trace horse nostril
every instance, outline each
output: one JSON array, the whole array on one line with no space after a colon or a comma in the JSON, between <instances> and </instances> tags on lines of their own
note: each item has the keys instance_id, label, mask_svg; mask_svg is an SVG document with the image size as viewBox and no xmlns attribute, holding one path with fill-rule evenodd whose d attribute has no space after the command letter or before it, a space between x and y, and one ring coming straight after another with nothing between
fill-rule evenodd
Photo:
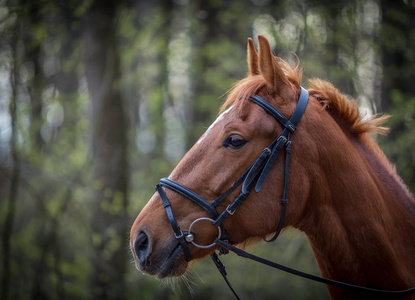
<instances>
[{"instance_id":1,"label":"horse nostril","mask_svg":"<svg viewBox=\"0 0 415 300\"><path fill-rule=\"evenodd\" d=\"M134 242L134 250L137 257L141 264L142 263L143 263L149 255L150 251L149 239L146 233L141 231L137 237Z\"/></svg>"}]
</instances>

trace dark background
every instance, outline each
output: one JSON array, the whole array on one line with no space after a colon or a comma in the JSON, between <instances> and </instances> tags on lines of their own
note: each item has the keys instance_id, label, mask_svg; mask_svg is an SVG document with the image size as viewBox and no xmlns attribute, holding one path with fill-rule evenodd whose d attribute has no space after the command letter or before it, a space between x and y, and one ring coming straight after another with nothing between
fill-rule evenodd
<instances>
[{"instance_id":1,"label":"dark background","mask_svg":"<svg viewBox=\"0 0 415 300\"><path fill-rule=\"evenodd\" d=\"M343 92L356 99L364 112L393 114L388 124L392 129L388 137L375 137L413 192L415 185L415 120L415 1L357 0L353 1L279 0L226 1L222 0L131 1L111 0L0 0L0 299L232 299L232 295L209 260L197 263L184 279L171 280L166 284L136 272L129 251L128 234L135 217L150 197L159 178L166 176L215 118L225 92L237 81L246 76L246 39L262 33L270 40L273 52L295 64L293 52L297 54L305 71L303 85L307 87L307 79L316 76L330 81ZM224 258L232 284L244 299L322 299L329 298L324 285L309 282L230 255ZM319 274L304 234L289 229L276 243L249 249L256 253L315 274Z\"/></svg>"}]
</instances>

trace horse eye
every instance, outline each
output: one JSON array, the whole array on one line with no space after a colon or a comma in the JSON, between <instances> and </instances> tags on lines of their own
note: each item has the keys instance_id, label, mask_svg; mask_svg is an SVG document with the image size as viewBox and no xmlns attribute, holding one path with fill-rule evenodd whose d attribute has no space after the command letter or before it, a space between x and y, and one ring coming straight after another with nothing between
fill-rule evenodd
<instances>
[{"instance_id":1,"label":"horse eye","mask_svg":"<svg viewBox=\"0 0 415 300\"><path fill-rule=\"evenodd\" d=\"M221 144L225 147L229 147L234 149L238 149L245 145L247 141L242 138L242 137L236 135L232 135L230 136Z\"/></svg>"}]
</instances>

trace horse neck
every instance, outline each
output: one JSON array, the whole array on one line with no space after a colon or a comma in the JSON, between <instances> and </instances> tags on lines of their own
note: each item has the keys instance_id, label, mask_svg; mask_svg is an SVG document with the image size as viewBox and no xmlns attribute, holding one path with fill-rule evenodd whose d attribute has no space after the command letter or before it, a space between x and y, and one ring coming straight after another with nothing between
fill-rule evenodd
<instances>
[{"instance_id":1,"label":"horse neck","mask_svg":"<svg viewBox=\"0 0 415 300\"><path fill-rule=\"evenodd\" d=\"M318 264L323 276L352 283L388 289L400 289L415 285L415 276L413 272L415 268L415 225L414 198L408 191L376 144L369 137L365 137L348 141L334 138L329 145L325 144L319 155L322 159L318 163L319 169L312 177L309 199L298 227L305 232L309 239ZM337 290L331 288L332 295Z\"/></svg>"}]
</instances>

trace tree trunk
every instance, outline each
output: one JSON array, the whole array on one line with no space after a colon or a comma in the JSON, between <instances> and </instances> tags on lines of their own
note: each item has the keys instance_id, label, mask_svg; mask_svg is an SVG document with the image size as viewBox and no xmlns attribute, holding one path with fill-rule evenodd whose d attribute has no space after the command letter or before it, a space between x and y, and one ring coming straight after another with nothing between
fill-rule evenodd
<instances>
[{"instance_id":1,"label":"tree trunk","mask_svg":"<svg viewBox=\"0 0 415 300\"><path fill-rule=\"evenodd\" d=\"M415 163L415 159L413 155L413 140L414 124L413 120L414 110L413 101L415 93L415 85L413 84L415 59L413 54L414 50L415 22L415 7L412 1L406 1L400 0L392 1L382 0L380 2L382 15L378 44L382 62L382 71L383 75L381 87L381 99L379 111L393 115L389 122L391 129L387 138L378 139L388 158L396 165L398 172L406 183L411 191L414 192L415 180L414 171Z\"/></svg>"},{"instance_id":2,"label":"tree trunk","mask_svg":"<svg viewBox=\"0 0 415 300\"><path fill-rule=\"evenodd\" d=\"M405 4L406 1L400 0L393 1L387 0L380 0L382 16L381 23L381 35L380 46L383 71L382 96L380 111L388 112L393 106L393 95L394 90L399 90L404 96L411 96L415 95L415 86L413 83L413 78L414 74L413 67L415 60L413 57L413 40L415 24L415 5Z\"/></svg>"},{"instance_id":3,"label":"tree trunk","mask_svg":"<svg viewBox=\"0 0 415 300\"><path fill-rule=\"evenodd\" d=\"M120 91L120 65L116 35L116 22L118 1L98 1L93 2L86 15L85 50L86 76L92 104L92 116L93 136L92 141L93 163L93 180L95 189L94 198L89 208L92 214L92 237L93 251L91 259L94 269L91 275L91 296L95 299L124 299L124 277L126 270L127 255L125 237L128 231L127 208L127 193L129 176L127 158L127 119Z\"/></svg>"},{"instance_id":4,"label":"tree trunk","mask_svg":"<svg viewBox=\"0 0 415 300\"><path fill-rule=\"evenodd\" d=\"M45 76L43 71L42 38L36 36L36 32L42 30L42 24L43 20L41 4L30 0L22 0L21 4L25 12L21 17L20 22L25 22L28 29L25 35L25 58L27 62L32 68L32 76L27 86L30 97L30 134L32 145L36 151L41 151L44 143L41 134L41 130L43 122L42 111L43 104L42 101L43 92L45 85Z\"/></svg>"},{"instance_id":5,"label":"tree trunk","mask_svg":"<svg viewBox=\"0 0 415 300\"><path fill-rule=\"evenodd\" d=\"M2 266L0 288L0 299L8 300L9 298L11 273L11 238L13 234L13 225L15 217L16 203L20 177L20 166L17 147L17 92L19 83L18 76L19 65L17 55L17 45L18 39L17 24L10 44L11 48L11 66L10 75L11 95L9 108L11 123L11 129L10 148L12 159L12 171L9 190L9 193L6 205L6 212L1 239L2 247Z\"/></svg>"}]
</instances>

